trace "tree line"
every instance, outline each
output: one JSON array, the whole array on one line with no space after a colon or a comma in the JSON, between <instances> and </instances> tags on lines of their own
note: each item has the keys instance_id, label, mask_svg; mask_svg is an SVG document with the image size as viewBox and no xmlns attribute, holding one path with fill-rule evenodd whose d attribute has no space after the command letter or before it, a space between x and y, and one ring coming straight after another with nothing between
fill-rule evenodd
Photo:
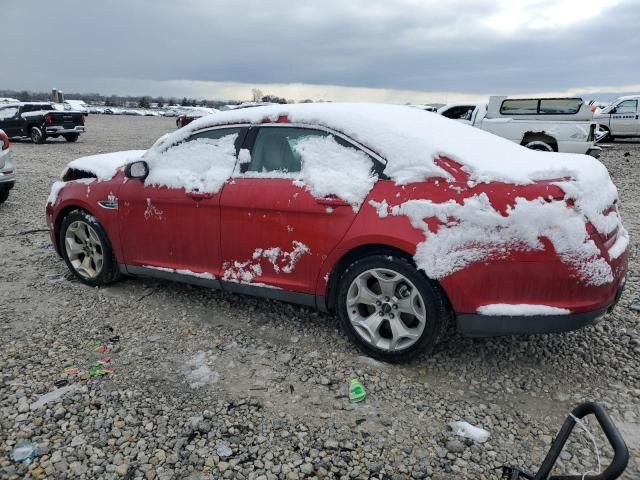
<instances>
[{"instance_id":1,"label":"tree line","mask_svg":"<svg viewBox=\"0 0 640 480\"><path fill-rule=\"evenodd\" d=\"M239 100L213 100L182 97L124 96L114 94L107 96L97 93L63 92L66 99L82 100L89 104L103 105L114 107L129 107L150 108L153 104L160 108L171 105L219 108L224 105L236 105L244 102ZM51 101L51 92L41 92L6 90L0 90L0 97L8 97L17 99L22 102L37 101ZM296 101L270 94L264 94L258 89L252 89L252 100L255 102L278 103L282 104L293 103ZM312 99L305 99L299 103L312 103Z\"/></svg>"}]
</instances>

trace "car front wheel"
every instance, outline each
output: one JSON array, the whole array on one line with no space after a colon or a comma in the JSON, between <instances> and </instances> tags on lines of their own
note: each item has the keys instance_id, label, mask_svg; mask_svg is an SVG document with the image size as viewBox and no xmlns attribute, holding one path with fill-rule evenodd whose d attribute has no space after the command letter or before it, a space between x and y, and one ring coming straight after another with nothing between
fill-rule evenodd
<instances>
[{"instance_id":1,"label":"car front wheel","mask_svg":"<svg viewBox=\"0 0 640 480\"><path fill-rule=\"evenodd\" d=\"M102 286L113 282L119 278L119 270L110 243L104 230L95 217L79 209L71 212L63 219L60 229L59 240L63 257L70 271L82 282L91 286Z\"/></svg>"},{"instance_id":2,"label":"car front wheel","mask_svg":"<svg viewBox=\"0 0 640 480\"><path fill-rule=\"evenodd\" d=\"M447 299L437 284L428 279L405 258L386 255L373 255L354 262L344 273L339 284L337 303L338 314L343 328L347 334L363 352L379 360L391 362L409 361L420 354L431 352L442 335L450 317Z\"/></svg>"}]
</instances>

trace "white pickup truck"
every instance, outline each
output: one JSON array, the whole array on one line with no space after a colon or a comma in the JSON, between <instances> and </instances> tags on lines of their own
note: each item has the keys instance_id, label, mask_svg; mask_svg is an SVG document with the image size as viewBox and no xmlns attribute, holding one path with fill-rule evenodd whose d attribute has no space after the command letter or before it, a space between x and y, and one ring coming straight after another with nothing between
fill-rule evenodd
<instances>
[{"instance_id":1,"label":"white pickup truck","mask_svg":"<svg viewBox=\"0 0 640 480\"><path fill-rule=\"evenodd\" d=\"M528 148L542 151L587 154L598 158L602 149L595 145L595 139L597 124L593 119L593 113L581 98L558 98L512 99L502 96L491 96L488 103L459 103L446 105L437 111L441 115L482 129L520 144Z\"/></svg>"},{"instance_id":2,"label":"white pickup truck","mask_svg":"<svg viewBox=\"0 0 640 480\"><path fill-rule=\"evenodd\" d=\"M594 114L594 119L599 125L601 130L606 131L606 137L602 140L612 140L616 138L635 137L640 137L640 95L620 97L611 104L601 109L597 110Z\"/></svg>"}]
</instances>

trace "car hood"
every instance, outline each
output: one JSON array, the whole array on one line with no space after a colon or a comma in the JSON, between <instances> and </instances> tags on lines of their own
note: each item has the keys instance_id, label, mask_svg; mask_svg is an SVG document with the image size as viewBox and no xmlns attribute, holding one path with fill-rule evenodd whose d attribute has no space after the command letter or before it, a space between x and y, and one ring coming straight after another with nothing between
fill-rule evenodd
<instances>
[{"instance_id":1,"label":"car hood","mask_svg":"<svg viewBox=\"0 0 640 480\"><path fill-rule=\"evenodd\" d=\"M63 180L71 170L77 170L89 173L94 176L100 181L107 181L113 178L116 174L119 168L140 158L147 151L143 150L131 150L125 151L81 157L69 163L63 172L62 176Z\"/></svg>"}]
</instances>

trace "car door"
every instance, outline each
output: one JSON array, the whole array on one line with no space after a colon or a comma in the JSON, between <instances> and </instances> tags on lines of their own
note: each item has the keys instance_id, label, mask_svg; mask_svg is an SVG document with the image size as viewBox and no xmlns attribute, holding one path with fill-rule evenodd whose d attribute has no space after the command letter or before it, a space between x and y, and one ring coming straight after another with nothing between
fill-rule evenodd
<instances>
[{"instance_id":1,"label":"car door","mask_svg":"<svg viewBox=\"0 0 640 480\"><path fill-rule=\"evenodd\" d=\"M610 125L612 135L627 136L632 136L640 134L638 115L638 101L635 99L630 99L628 100L623 100L615 106L615 112L611 114Z\"/></svg>"},{"instance_id":2,"label":"car door","mask_svg":"<svg viewBox=\"0 0 640 480\"><path fill-rule=\"evenodd\" d=\"M21 131L21 127L22 121L19 116L19 108L16 106L8 106L6 107L0 108L0 129L4 130L8 137L14 137L22 135Z\"/></svg>"},{"instance_id":3,"label":"car door","mask_svg":"<svg viewBox=\"0 0 640 480\"><path fill-rule=\"evenodd\" d=\"M118 193L118 200L121 246L127 269L132 273L142 273L140 268L157 270L185 275L199 275L208 278L217 277L220 269L220 217L219 206L222 187L235 168L236 153L245 131L242 127L209 129L197 132L185 140L171 147L161 154L156 154L148 156L149 174L146 180L129 179L121 187ZM213 188L194 187L204 181Z\"/></svg>"},{"instance_id":4,"label":"car door","mask_svg":"<svg viewBox=\"0 0 640 480\"><path fill-rule=\"evenodd\" d=\"M289 291L313 294L321 265L329 254L345 235L357 214L352 205L334 196L314 196L303 182L301 173L302 162L293 145L302 139L331 136L345 148L356 148L324 130L274 124L251 129L248 135L244 149L240 151L240 169L225 187L221 200L222 251L223 269L223 288L233 291L259 292L242 288L244 284L273 287ZM266 295L282 298L275 294Z\"/></svg>"}]
</instances>

